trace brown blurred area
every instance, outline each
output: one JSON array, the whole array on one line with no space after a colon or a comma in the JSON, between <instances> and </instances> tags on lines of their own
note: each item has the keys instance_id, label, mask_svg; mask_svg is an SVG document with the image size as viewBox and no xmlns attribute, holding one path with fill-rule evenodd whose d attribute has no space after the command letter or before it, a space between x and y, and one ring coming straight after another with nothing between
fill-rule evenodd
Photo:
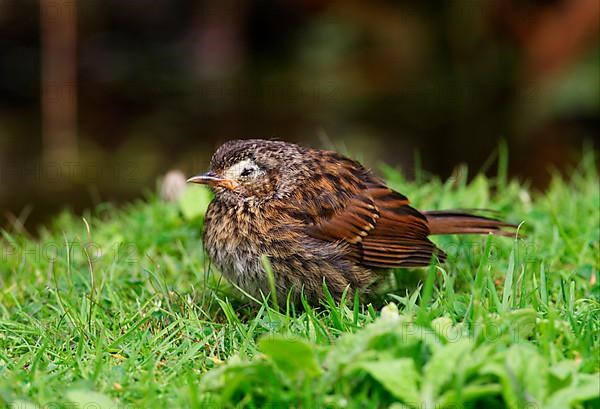
<instances>
[{"instance_id":1,"label":"brown blurred area","mask_svg":"<svg viewBox=\"0 0 600 409\"><path fill-rule=\"evenodd\" d=\"M105 201L128 201L155 187L157 178L172 168L189 173L203 170L217 144L232 138L271 137L349 152L374 168L384 161L410 174L418 151L423 169L446 178L457 164L466 162L475 173L492 157L501 139L507 142L510 153L509 173L542 190L549 181L549 169L566 169L576 164L584 147L595 150L600 127L600 3L596 0L555 0L335 1L331 0L285 1L95 0L0 0L0 203L2 226L20 220L33 227L64 207L79 211Z\"/></svg>"}]
</instances>

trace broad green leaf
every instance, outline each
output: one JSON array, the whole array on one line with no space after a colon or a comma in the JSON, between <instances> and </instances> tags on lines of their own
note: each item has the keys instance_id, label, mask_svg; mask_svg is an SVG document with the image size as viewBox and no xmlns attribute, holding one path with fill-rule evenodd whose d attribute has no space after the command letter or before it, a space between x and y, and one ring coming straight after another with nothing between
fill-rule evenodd
<instances>
[{"instance_id":1,"label":"broad green leaf","mask_svg":"<svg viewBox=\"0 0 600 409\"><path fill-rule=\"evenodd\" d=\"M326 363L332 373L342 368L360 361L378 359L381 352L397 358L404 357L410 357L418 364L422 361L423 349L423 338L436 337L435 333L410 322L407 317L400 315L396 318L390 319L380 319L354 334L347 335L340 340L327 356Z\"/></svg>"},{"instance_id":2,"label":"broad green leaf","mask_svg":"<svg viewBox=\"0 0 600 409\"><path fill-rule=\"evenodd\" d=\"M481 371L484 374L492 374L497 376L502 386L502 390L503 398L508 407L516 407L531 404L540 406L546 396L548 389L548 370L547 363L535 349L533 346L526 344L514 344L506 351L497 353L495 357L485 364Z\"/></svg>"},{"instance_id":3,"label":"broad green leaf","mask_svg":"<svg viewBox=\"0 0 600 409\"><path fill-rule=\"evenodd\" d=\"M435 350L433 355L424 368L424 389L434 400L440 393L444 385L448 383L456 376L462 376L465 360L469 359L469 355L474 346L467 338L462 338L455 342L440 347Z\"/></svg>"},{"instance_id":4,"label":"broad green leaf","mask_svg":"<svg viewBox=\"0 0 600 409\"><path fill-rule=\"evenodd\" d=\"M81 389L75 389L67 392L66 396L68 400L79 407L88 407L98 409L111 409L117 406L115 402L104 394L93 391Z\"/></svg>"},{"instance_id":5,"label":"broad green leaf","mask_svg":"<svg viewBox=\"0 0 600 409\"><path fill-rule=\"evenodd\" d=\"M269 388L275 390L282 388L283 384L275 372L272 362L262 359L256 359L252 361L242 361L238 356L234 356L227 364L217 367L203 375L200 380L200 390L203 392L215 392L226 401L240 394L246 394L260 396L268 393Z\"/></svg>"},{"instance_id":6,"label":"broad green leaf","mask_svg":"<svg viewBox=\"0 0 600 409\"><path fill-rule=\"evenodd\" d=\"M445 316L434 319L431 323L431 326L439 337L446 341L451 342L455 342L461 338L464 335L461 330L454 325L452 319Z\"/></svg>"},{"instance_id":7,"label":"broad green leaf","mask_svg":"<svg viewBox=\"0 0 600 409\"><path fill-rule=\"evenodd\" d=\"M563 388L568 386L572 381L577 371L577 366L575 362L568 360L558 362L549 369L549 389L552 391L556 391Z\"/></svg>"},{"instance_id":8,"label":"broad green leaf","mask_svg":"<svg viewBox=\"0 0 600 409\"><path fill-rule=\"evenodd\" d=\"M525 308L523 309L515 310L508 313L506 316L510 324L510 333L512 341L518 341L526 339L535 331L537 325L536 321L537 317L536 311L530 308Z\"/></svg>"},{"instance_id":9,"label":"broad green leaf","mask_svg":"<svg viewBox=\"0 0 600 409\"><path fill-rule=\"evenodd\" d=\"M259 349L274 362L277 367L292 378L296 378L301 374L311 377L318 375L321 371L316 359L314 348L311 344L299 339L286 339L278 337L268 337L262 339L259 343Z\"/></svg>"},{"instance_id":10,"label":"broad green leaf","mask_svg":"<svg viewBox=\"0 0 600 409\"><path fill-rule=\"evenodd\" d=\"M415 367L414 360L407 358L381 361L363 362L357 364L354 368L364 370L370 375L395 397L402 400L407 405L418 407L422 404L419 390L420 376Z\"/></svg>"},{"instance_id":11,"label":"broad green leaf","mask_svg":"<svg viewBox=\"0 0 600 409\"><path fill-rule=\"evenodd\" d=\"M515 391L520 397L526 401L533 399L538 402L542 402L547 392L548 368L547 361L541 356L533 346L526 344L515 344L510 347L506 355L506 365L509 376L513 382Z\"/></svg>"},{"instance_id":12,"label":"broad green leaf","mask_svg":"<svg viewBox=\"0 0 600 409\"><path fill-rule=\"evenodd\" d=\"M178 200L178 204L185 219L188 220L192 220L198 217L202 217L206 212L208 206L212 198L212 193L207 187L203 186L192 185L187 188Z\"/></svg>"},{"instance_id":13,"label":"broad green leaf","mask_svg":"<svg viewBox=\"0 0 600 409\"><path fill-rule=\"evenodd\" d=\"M571 407L575 404L588 401L595 399L600 401L600 374L596 373L597 374L579 374L569 386L561 389L552 394L544 406L549 409L557 409Z\"/></svg>"}]
</instances>

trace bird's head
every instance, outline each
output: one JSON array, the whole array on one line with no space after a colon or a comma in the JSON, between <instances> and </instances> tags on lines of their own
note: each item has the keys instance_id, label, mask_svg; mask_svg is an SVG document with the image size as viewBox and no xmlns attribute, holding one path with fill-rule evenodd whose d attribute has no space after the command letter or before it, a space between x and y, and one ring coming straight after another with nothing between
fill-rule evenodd
<instances>
[{"instance_id":1,"label":"bird's head","mask_svg":"<svg viewBox=\"0 0 600 409\"><path fill-rule=\"evenodd\" d=\"M252 139L250 140L235 140L227 142L218 148L211 160L210 168L206 173L189 178L188 182L208 185L213 189L217 197L235 203L249 200L263 201L283 195L287 191L295 184L298 178L302 159L303 147L281 141Z\"/></svg>"}]
</instances>

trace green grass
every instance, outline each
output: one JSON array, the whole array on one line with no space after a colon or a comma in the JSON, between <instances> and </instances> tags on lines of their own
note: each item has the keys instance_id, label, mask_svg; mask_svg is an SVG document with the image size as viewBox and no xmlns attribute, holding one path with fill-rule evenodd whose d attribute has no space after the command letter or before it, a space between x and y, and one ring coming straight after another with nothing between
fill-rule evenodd
<instances>
[{"instance_id":1,"label":"green grass","mask_svg":"<svg viewBox=\"0 0 600 409\"><path fill-rule=\"evenodd\" d=\"M446 183L419 174L418 182L409 182L391 168L381 169L391 185L409 196L418 208L492 208L509 220L523 223L525 235L517 239L492 237L440 237L435 239L449 254L448 263L430 268L394 271L378 290L379 298L366 305L353 298L342 306L327 298L320 307L306 305L276 308L270 299L250 300L211 270L201 247L202 215L209 196L194 186L178 204L164 203L153 194L120 210L104 204L82 218L65 212L34 239L16 225L2 233L0 268L0 403L19 408L54 407L141 407L397 408L599 408L600 288L598 284L600 219L599 179L594 156L588 154L566 179L556 176L546 193L534 194L521 184L507 180L502 159L497 179L476 176L469 182L464 168Z\"/></svg>"}]
</instances>

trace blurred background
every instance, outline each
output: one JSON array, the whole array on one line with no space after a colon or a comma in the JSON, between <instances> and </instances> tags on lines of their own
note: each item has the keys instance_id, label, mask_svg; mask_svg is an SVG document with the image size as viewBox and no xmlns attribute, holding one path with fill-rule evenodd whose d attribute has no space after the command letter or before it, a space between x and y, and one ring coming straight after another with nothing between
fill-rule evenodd
<instances>
[{"instance_id":1,"label":"blurred background","mask_svg":"<svg viewBox=\"0 0 600 409\"><path fill-rule=\"evenodd\" d=\"M270 137L349 152L374 168L384 161L410 175L417 160L430 173L447 178L458 163L467 163L472 171L487 170L502 139L510 150L509 173L542 190L548 182L551 169L565 170L577 163L583 149L596 149L600 126L600 8L598 0L446 0L434 1L282 0L278 1L106 0L0 0L0 226L20 220L33 229L64 207L79 211L105 201L128 201L156 188L156 181L170 169L181 169L186 175L204 170L217 144L232 138Z\"/></svg>"}]
</instances>

